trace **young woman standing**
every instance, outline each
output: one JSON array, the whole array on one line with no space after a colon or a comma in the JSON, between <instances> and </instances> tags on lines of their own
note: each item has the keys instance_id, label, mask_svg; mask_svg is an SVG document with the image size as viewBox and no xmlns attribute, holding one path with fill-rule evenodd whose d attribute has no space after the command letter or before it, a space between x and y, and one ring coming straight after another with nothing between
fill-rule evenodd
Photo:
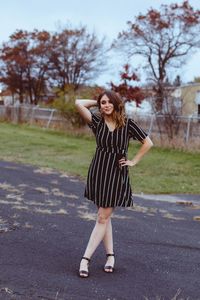
<instances>
[{"instance_id":1,"label":"young woman standing","mask_svg":"<svg viewBox=\"0 0 200 300\"><path fill-rule=\"evenodd\" d=\"M98 100L81 100L77 99L75 103L77 110L92 130L96 137L96 142L97 146L95 154L89 168L85 193L85 197L94 202L97 206L98 210L96 223L91 234L88 244L80 263L79 276L85 278L89 276L88 267L91 257L102 240L105 247L107 259L103 270L108 273L114 271L114 265L115 261L113 245L113 241L111 217L114 208L118 206L125 207L129 207L133 205L132 192L129 179L128 168L136 165L147 151L152 147L153 143L144 131L131 119L127 119L125 116L123 103L119 95L112 91L107 90L98 96ZM127 156L128 147L130 138L132 138L140 141L142 145L133 159L129 160ZM95 114L90 112L90 108L97 105L101 114Z\"/></svg>"}]
</instances>

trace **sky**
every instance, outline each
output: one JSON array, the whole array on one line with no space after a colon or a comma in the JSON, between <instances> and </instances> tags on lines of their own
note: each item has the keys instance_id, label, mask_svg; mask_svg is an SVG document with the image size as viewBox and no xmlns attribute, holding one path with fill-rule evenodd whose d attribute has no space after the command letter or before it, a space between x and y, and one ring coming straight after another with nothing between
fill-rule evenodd
<instances>
[{"instance_id":1,"label":"sky","mask_svg":"<svg viewBox=\"0 0 200 300\"><path fill-rule=\"evenodd\" d=\"M90 33L95 32L100 39L105 36L108 44L112 42L117 36L119 32L127 29L127 21L133 21L135 16L141 13L145 13L150 7L159 9L161 4L181 3L184 1L178 0L174 1L166 0L85 0L11 0L2 1L0 5L0 22L1 26L0 37L0 43L8 41L10 35L18 29L21 29L30 31L34 29L56 31L61 26L63 27L69 23L73 26L85 25ZM122 65L125 63L118 55L114 59L110 58L107 70L98 78L94 78L94 83L104 85L111 81L116 82ZM192 81L194 77L200 76L200 50L193 54L188 60L186 65L176 72L181 75L184 82ZM196 9L200 9L200 0L190 0L190 4ZM134 61L135 65L140 62Z\"/></svg>"}]
</instances>

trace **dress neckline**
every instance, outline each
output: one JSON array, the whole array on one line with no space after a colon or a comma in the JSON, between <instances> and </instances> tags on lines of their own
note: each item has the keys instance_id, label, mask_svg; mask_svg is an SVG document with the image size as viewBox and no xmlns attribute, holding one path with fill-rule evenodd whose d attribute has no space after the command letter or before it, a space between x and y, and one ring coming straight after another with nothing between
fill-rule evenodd
<instances>
[{"instance_id":1,"label":"dress neckline","mask_svg":"<svg viewBox=\"0 0 200 300\"><path fill-rule=\"evenodd\" d=\"M110 130L106 122L105 121L104 119L104 123L110 133L112 133L116 130L116 126L113 130Z\"/></svg>"}]
</instances>

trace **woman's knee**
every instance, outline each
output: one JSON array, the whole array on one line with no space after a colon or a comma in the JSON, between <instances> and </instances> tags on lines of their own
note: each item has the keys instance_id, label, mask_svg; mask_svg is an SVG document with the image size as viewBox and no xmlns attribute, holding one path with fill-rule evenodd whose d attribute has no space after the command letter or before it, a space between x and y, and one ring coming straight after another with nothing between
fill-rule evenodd
<instances>
[{"instance_id":1,"label":"woman's knee","mask_svg":"<svg viewBox=\"0 0 200 300\"><path fill-rule=\"evenodd\" d=\"M102 214L98 213L97 220L98 223L101 224L106 224L108 221L109 219L110 218Z\"/></svg>"},{"instance_id":2,"label":"woman's knee","mask_svg":"<svg viewBox=\"0 0 200 300\"><path fill-rule=\"evenodd\" d=\"M110 219L112 213L112 209L106 209L100 208L98 212L97 218L97 222L101 224L106 224Z\"/></svg>"}]
</instances>

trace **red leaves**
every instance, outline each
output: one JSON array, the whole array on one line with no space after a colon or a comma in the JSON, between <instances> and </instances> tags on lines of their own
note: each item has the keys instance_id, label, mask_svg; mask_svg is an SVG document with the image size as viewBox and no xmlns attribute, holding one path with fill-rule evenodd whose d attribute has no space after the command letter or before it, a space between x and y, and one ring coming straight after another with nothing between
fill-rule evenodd
<instances>
[{"instance_id":1,"label":"red leaves","mask_svg":"<svg viewBox=\"0 0 200 300\"><path fill-rule=\"evenodd\" d=\"M194 11L193 7L189 3L188 1L185 1L181 4L161 5L161 9L159 11L152 8L148 11L146 15L140 14L135 18L135 22L133 23L129 21L128 24L133 32L137 37L145 37L145 33L151 31L155 31L159 32L163 30L176 30L178 22L180 24L180 28L185 28L186 31L187 26L194 26L200 23L200 11L198 10ZM125 34L121 34L121 37L125 36L126 32L123 33Z\"/></svg>"},{"instance_id":2,"label":"red leaves","mask_svg":"<svg viewBox=\"0 0 200 300\"><path fill-rule=\"evenodd\" d=\"M198 24L199 20L199 16L195 15L185 15L183 20L186 25L187 23L187 26L192 26L196 24Z\"/></svg>"},{"instance_id":3,"label":"red leaves","mask_svg":"<svg viewBox=\"0 0 200 300\"><path fill-rule=\"evenodd\" d=\"M13 33L10 37L11 40L14 41L23 40L23 39L25 40L28 36L28 32L26 31L21 30L17 30L17 31Z\"/></svg>"},{"instance_id":4,"label":"red leaves","mask_svg":"<svg viewBox=\"0 0 200 300\"><path fill-rule=\"evenodd\" d=\"M131 24L131 28L136 35L139 36L145 36L145 32L137 25L135 24Z\"/></svg>"},{"instance_id":5,"label":"red leaves","mask_svg":"<svg viewBox=\"0 0 200 300\"><path fill-rule=\"evenodd\" d=\"M185 9L190 9L191 7L189 4L189 2L187 0L183 2L182 7Z\"/></svg>"},{"instance_id":6,"label":"red leaves","mask_svg":"<svg viewBox=\"0 0 200 300\"><path fill-rule=\"evenodd\" d=\"M179 4L175 3L170 5L162 4L159 10L157 10L152 8L148 10L146 14L140 14L134 18L134 22L128 21L128 30L124 30L118 38L118 45L115 41L116 46L127 52L130 58L134 58L135 55L139 55L143 60L142 64L145 68L147 72L149 80L157 86L156 94L159 104L158 109L162 108L162 103L164 99L165 81L169 71L173 68L181 66L184 62L184 58L194 49L199 47L200 39L200 10L195 10L189 3L189 1L184 1ZM129 88L127 82L135 78L126 71L121 74L121 78L124 82L120 85L113 88L121 90L121 93L126 94L126 97L132 99L132 95L133 93L136 100L141 99L136 90Z\"/></svg>"},{"instance_id":7,"label":"red leaves","mask_svg":"<svg viewBox=\"0 0 200 300\"><path fill-rule=\"evenodd\" d=\"M30 32L18 30L13 34L12 34L8 43L4 44L1 50L1 60L3 64L3 72L0 78L0 81L7 85L10 90L14 93L18 94L21 102L23 102L24 98L28 95L30 95L30 103L37 103L40 94L44 91L45 87L45 80L46 73L49 67L46 54L49 50L50 34L45 31L40 32L37 30Z\"/></svg>"},{"instance_id":8,"label":"red leaves","mask_svg":"<svg viewBox=\"0 0 200 300\"><path fill-rule=\"evenodd\" d=\"M105 58L104 40L100 41L94 33L90 34L85 27L81 26L73 29L71 26L59 32L51 33L44 31L35 30L30 32L19 30L12 34L9 41L3 45L0 51L1 68L0 72L0 82L3 82L10 90L19 95L21 103L25 98L29 98L30 103L37 103L41 96L47 92L47 87L55 87L59 88L64 92L68 86L75 88L74 90L97 76L99 71L102 70L105 63Z\"/></svg>"},{"instance_id":9,"label":"red leaves","mask_svg":"<svg viewBox=\"0 0 200 300\"><path fill-rule=\"evenodd\" d=\"M127 81L139 81L139 79L136 73L135 72L131 73L130 71L130 67L127 63L125 66L124 64L124 71L120 73L121 80L124 81L120 84L118 86L111 82L111 89L120 94L124 100L125 101L135 101L137 106L141 103L144 98L144 95L140 87L136 86L132 86L132 85L127 83Z\"/></svg>"},{"instance_id":10,"label":"red leaves","mask_svg":"<svg viewBox=\"0 0 200 300\"><path fill-rule=\"evenodd\" d=\"M135 81L139 81L138 76L134 73L131 75L126 74L128 73L121 73L121 79L126 80L132 81L131 80Z\"/></svg>"},{"instance_id":11,"label":"red leaves","mask_svg":"<svg viewBox=\"0 0 200 300\"><path fill-rule=\"evenodd\" d=\"M155 24L156 24L156 22L160 21L161 17L160 11L159 13L157 10L150 9L152 10L149 10L148 14L147 15L147 19L148 19L150 23Z\"/></svg>"}]
</instances>

